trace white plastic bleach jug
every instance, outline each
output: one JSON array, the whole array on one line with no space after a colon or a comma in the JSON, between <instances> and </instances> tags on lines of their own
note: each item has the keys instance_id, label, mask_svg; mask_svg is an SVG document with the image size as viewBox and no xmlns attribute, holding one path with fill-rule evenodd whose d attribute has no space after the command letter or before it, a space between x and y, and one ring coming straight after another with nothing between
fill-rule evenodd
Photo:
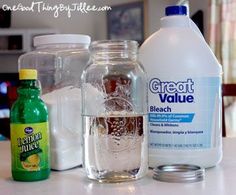
<instances>
[{"instance_id":1,"label":"white plastic bleach jug","mask_svg":"<svg viewBox=\"0 0 236 195\"><path fill-rule=\"evenodd\" d=\"M214 55L205 41L199 30L196 26L186 14L187 10L185 6L171 6L166 8L166 16L161 19L161 29L155 33L144 42L140 49L140 60L143 64L148 74L149 97L149 166L152 167L163 164L184 163L193 164L205 167L215 166L222 159L221 116L221 78L222 70Z\"/></svg>"}]
</instances>

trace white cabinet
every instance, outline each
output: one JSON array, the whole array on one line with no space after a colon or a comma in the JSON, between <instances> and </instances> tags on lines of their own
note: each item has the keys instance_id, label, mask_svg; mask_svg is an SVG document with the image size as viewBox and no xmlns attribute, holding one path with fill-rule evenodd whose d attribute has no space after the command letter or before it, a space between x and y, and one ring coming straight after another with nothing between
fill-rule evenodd
<instances>
[{"instance_id":1,"label":"white cabinet","mask_svg":"<svg viewBox=\"0 0 236 195\"><path fill-rule=\"evenodd\" d=\"M53 34L58 33L58 30L54 29L18 29L10 28L8 29L0 29L0 54L20 54L22 53L31 51L33 48L33 38L36 36L40 35Z\"/></svg>"}]
</instances>

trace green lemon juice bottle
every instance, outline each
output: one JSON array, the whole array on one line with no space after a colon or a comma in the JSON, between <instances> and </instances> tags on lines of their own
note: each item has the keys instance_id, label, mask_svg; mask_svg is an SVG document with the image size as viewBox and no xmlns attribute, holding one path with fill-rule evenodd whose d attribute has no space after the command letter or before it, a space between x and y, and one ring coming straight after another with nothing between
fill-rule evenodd
<instances>
[{"instance_id":1,"label":"green lemon juice bottle","mask_svg":"<svg viewBox=\"0 0 236 195\"><path fill-rule=\"evenodd\" d=\"M37 84L37 71L34 69L23 69L19 71L20 86L17 91L18 95L18 98L11 108L10 116L11 130L11 146L12 176L14 180L21 181L34 181L46 179L50 176L49 146L48 115L46 104L40 99L40 90Z\"/></svg>"}]
</instances>

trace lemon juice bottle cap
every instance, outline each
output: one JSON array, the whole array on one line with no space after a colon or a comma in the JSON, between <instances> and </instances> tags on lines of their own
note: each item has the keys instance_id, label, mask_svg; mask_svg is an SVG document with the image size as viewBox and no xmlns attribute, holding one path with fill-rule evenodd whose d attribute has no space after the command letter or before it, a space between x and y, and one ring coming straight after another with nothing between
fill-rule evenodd
<instances>
[{"instance_id":1,"label":"lemon juice bottle cap","mask_svg":"<svg viewBox=\"0 0 236 195\"><path fill-rule=\"evenodd\" d=\"M19 79L22 80L36 80L37 78L37 70L35 69L21 69L19 72Z\"/></svg>"}]
</instances>

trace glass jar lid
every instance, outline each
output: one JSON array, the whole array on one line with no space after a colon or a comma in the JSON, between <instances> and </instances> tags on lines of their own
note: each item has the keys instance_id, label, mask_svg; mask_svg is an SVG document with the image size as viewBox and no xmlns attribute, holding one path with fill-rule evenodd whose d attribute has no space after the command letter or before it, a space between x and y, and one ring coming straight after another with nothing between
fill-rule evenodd
<instances>
[{"instance_id":1,"label":"glass jar lid","mask_svg":"<svg viewBox=\"0 0 236 195\"><path fill-rule=\"evenodd\" d=\"M174 164L170 165L162 165L155 168L153 170L154 173L153 178L156 180L167 182L180 183L188 183L202 181L204 178L205 174L205 170L199 166L186 164Z\"/></svg>"}]
</instances>

